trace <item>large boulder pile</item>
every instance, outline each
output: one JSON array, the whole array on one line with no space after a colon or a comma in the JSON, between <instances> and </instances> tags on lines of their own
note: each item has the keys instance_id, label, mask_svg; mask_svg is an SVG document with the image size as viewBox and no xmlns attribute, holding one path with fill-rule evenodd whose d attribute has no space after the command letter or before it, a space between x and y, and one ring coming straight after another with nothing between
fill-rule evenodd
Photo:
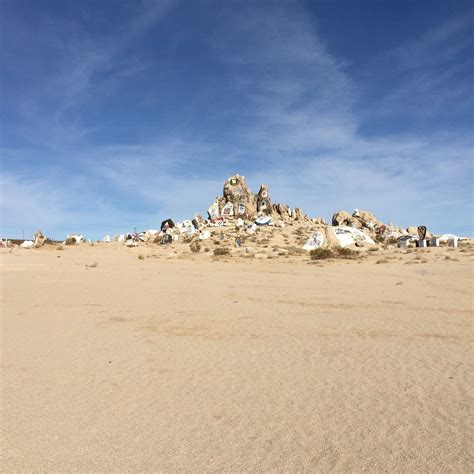
<instances>
[{"instance_id":1,"label":"large boulder pile","mask_svg":"<svg viewBox=\"0 0 474 474\"><path fill-rule=\"evenodd\" d=\"M334 214L332 218L332 226L343 226L358 229L369 235L373 238L379 240L384 240L392 238L397 238L407 233L406 231L390 223L384 223L376 218L371 212L362 210L355 209L352 214L346 211L339 211Z\"/></svg>"}]
</instances>

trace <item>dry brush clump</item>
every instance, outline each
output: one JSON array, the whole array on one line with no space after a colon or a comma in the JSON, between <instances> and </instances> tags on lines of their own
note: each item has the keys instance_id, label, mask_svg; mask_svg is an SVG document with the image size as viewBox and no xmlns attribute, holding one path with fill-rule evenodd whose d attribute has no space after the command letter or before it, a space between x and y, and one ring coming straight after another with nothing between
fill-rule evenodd
<instances>
[{"instance_id":1,"label":"dry brush clump","mask_svg":"<svg viewBox=\"0 0 474 474\"><path fill-rule=\"evenodd\" d=\"M213 254L215 256L221 256L230 255L230 249L226 247L218 247L214 249Z\"/></svg>"},{"instance_id":2,"label":"dry brush clump","mask_svg":"<svg viewBox=\"0 0 474 474\"><path fill-rule=\"evenodd\" d=\"M303 249L299 247L295 246L290 246L286 249L288 250L288 255L293 256L295 256L306 255L306 251Z\"/></svg>"},{"instance_id":3,"label":"dry brush clump","mask_svg":"<svg viewBox=\"0 0 474 474\"><path fill-rule=\"evenodd\" d=\"M197 241L195 241L190 244L190 249L193 253L197 253L200 252L201 248L201 244Z\"/></svg>"},{"instance_id":4,"label":"dry brush clump","mask_svg":"<svg viewBox=\"0 0 474 474\"><path fill-rule=\"evenodd\" d=\"M334 249L324 248L318 248L310 251L310 256L312 260L321 260L333 258L348 259L356 259L360 258L360 254L357 252L347 248L338 247Z\"/></svg>"},{"instance_id":5,"label":"dry brush clump","mask_svg":"<svg viewBox=\"0 0 474 474\"><path fill-rule=\"evenodd\" d=\"M334 257L334 253L331 249L327 248L318 248L310 251L310 254L311 260L322 260L332 258Z\"/></svg>"},{"instance_id":6,"label":"dry brush clump","mask_svg":"<svg viewBox=\"0 0 474 474\"><path fill-rule=\"evenodd\" d=\"M183 238L183 242L186 243L191 243L194 239L195 236L193 235L185 235Z\"/></svg>"}]
</instances>

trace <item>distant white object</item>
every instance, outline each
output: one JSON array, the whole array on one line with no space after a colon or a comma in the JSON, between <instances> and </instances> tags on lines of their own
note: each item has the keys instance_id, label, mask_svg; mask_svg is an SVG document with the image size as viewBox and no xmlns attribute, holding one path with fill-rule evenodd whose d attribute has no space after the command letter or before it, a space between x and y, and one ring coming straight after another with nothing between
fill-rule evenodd
<instances>
[{"instance_id":1,"label":"distant white object","mask_svg":"<svg viewBox=\"0 0 474 474\"><path fill-rule=\"evenodd\" d=\"M219 206L217 202L215 202L209 207L208 212L210 220L218 218L219 214Z\"/></svg>"},{"instance_id":2,"label":"distant white object","mask_svg":"<svg viewBox=\"0 0 474 474\"><path fill-rule=\"evenodd\" d=\"M247 225L246 232L247 234L251 235L255 233L257 229L257 225L256 224L252 224L248 226Z\"/></svg>"},{"instance_id":3,"label":"distant white object","mask_svg":"<svg viewBox=\"0 0 474 474\"><path fill-rule=\"evenodd\" d=\"M244 226L244 222L242 218L238 218L236 221L236 227L242 227Z\"/></svg>"},{"instance_id":4,"label":"distant white object","mask_svg":"<svg viewBox=\"0 0 474 474\"><path fill-rule=\"evenodd\" d=\"M357 229L352 227L340 226L334 226L333 229L341 247L345 247L354 243L358 242L362 242L371 244L375 244L372 238L363 232Z\"/></svg>"},{"instance_id":5,"label":"distant white object","mask_svg":"<svg viewBox=\"0 0 474 474\"><path fill-rule=\"evenodd\" d=\"M458 242L459 238L454 237L448 240L448 246L451 247L458 247Z\"/></svg>"},{"instance_id":6,"label":"distant white object","mask_svg":"<svg viewBox=\"0 0 474 474\"><path fill-rule=\"evenodd\" d=\"M126 239L124 234L121 234L118 238L118 242L122 242L121 243L125 242Z\"/></svg>"},{"instance_id":7,"label":"distant white object","mask_svg":"<svg viewBox=\"0 0 474 474\"><path fill-rule=\"evenodd\" d=\"M138 245L139 244L132 239L130 239L126 241L125 245L128 247L137 247Z\"/></svg>"},{"instance_id":8,"label":"distant white object","mask_svg":"<svg viewBox=\"0 0 474 474\"><path fill-rule=\"evenodd\" d=\"M103 239L102 238L102 242L107 243L111 242L111 238L110 235L105 235Z\"/></svg>"},{"instance_id":9,"label":"distant white object","mask_svg":"<svg viewBox=\"0 0 474 474\"><path fill-rule=\"evenodd\" d=\"M429 247L439 247L440 238L434 237L428 242Z\"/></svg>"},{"instance_id":10,"label":"distant white object","mask_svg":"<svg viewBox=\"0 0 474 474\"><path fill-rule=\"evenodd\" d=\"M466 240L469 238L465 237L461 237L453 234L444 234L439 237L440 242L448 242L453 239L463 241L461 240Z\"/></svg>"},{"instance_id":11,"label":"distant white object","mask_svg":"<svg viewBox=\"0 0 474 474\"><path fill-rule=\"evenodd\" d=\"M405 239L401 240L398 240L397 244L399 249L400 248L403 249L408 248L409 243L410 239Z\"/></svg>"},{"instance_id":12,"label":"distant white object","mask_svg":"<svg viewBox=\"0 0 474 474\"><path fill-rule=\"evenodd\" d=\"M316 230L309 238L302 248L308 251L313 250L319 248L323 245L325 240L325 236L320 232Z\"/></svg>"},{"instance_id":13,"label":"distant white object","mask_svg":"<svg viewBox=\"0 0 474 474\"><path fill-rule=\"evenodd\" d=\"M149 229L143 233L143 241L150 241L154 239L159 233L161 231L154 229Z\"/></svg>"},{"instance_id":14,"label":"distant white object","mask_svg":"<svg viewBox=\"0 0 474 474\"><path fill-rule=\"evenodd\" d=\"M26 249L30 249L34 247L34 243L35 242L27 240L29 241L24 241L21 245L20 243L20 247Z\"/></svg>"},{"instance_id":15,"label":"distant white object","mask_svg":"<svg viewBox=\"0 0 474 474\"><path fill-rule=\"evenodd\" d=\"M272 220L271 216L261 216L256 219L255 222L258 225L268 225L270 224Z\"/></svg>"},{"instance_id":16,"label":"distant white object","mask_svg":"<svg viewBox=\"0 0 474 474\"><path fill-rule=\"evenodd\" d=\"M84 241L84 236L82 235L72 234L74 235L67 235L67 239L71 239L75 240L76 243L80 243Z\"/></svg>"},{"instance_id":17,"label":"distant white object","mask_svg":"<svg viewBox=\"0 0 474 474\"><path fill-rule=\"evenodd\" d=\"M425 239L420 239L416 241L416 246L420 248L426 248L427 246L427 240Z\"/></svg>"},{"instance_id":18,"label":"distant white object","mask_svg":"<svg viewBox=\"0 0 474 474\"><path fill-rule=\"evenodd\" d=\"M211 235L210 231L202 231L199 236L199 240L206 240L210 238L211 236Z\"/></svg>"}]
</instances>

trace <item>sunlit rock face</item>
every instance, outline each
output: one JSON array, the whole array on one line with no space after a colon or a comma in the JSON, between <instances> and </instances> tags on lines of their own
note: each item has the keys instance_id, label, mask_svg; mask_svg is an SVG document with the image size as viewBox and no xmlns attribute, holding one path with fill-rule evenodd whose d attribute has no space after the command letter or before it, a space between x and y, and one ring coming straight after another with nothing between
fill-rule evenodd
<instances>
[{"instance_id":1,"label":"sunlit rock face","mask_svg":"<svg viewBox=\"0 0 474 474\"><path fill-rule=\"evenodd\" d=\"M235 174L227 179L224 183L223 193L224 203L222 209L226 211L228 217L232 216L236 218L251 218L255 216L257 212L257 205L255 196L251 191L246 182L245 177L238 174Z\"/></svg>"},{"instance_id":2,"label":"sunlit rock face","mask_svg":"<svg viewBox=\"0 0 474 474\"><path fill-rule=\"evenodd\" d=\"M263 184L262 184L258 193L257 198L257 211L268 215L272 214L272 206L270 200L268 186Z\"/></svg>"}]
</instances>

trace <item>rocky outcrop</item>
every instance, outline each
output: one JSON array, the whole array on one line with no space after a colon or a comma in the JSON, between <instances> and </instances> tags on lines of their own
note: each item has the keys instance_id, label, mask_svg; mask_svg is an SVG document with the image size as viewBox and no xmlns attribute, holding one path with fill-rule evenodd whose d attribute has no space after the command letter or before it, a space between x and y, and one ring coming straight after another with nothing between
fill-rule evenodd
<instances>
[{"instance_id":1,"label":"rocky outcrop","mask_svg":"<svg viewBox=\"0 0 474 474\"><path fill-rule=\"evenodd\" d=\"M273 209L270 200L269 193L267 185L262 184L258 193L257 198L257 212L266 214L271 216Z\"/></svg>"},{"instance_id":2,"label":"rocky outcrop","mask_svg":"<svg viewBox=\"0 0 474 474\"><path fill-rule=\"evenodd\" d=\"M352 215L346 211L342 210L335 213L332 218L332 226L348 226L358 228L362 227L361 223Z\"/></svg>"},{"instance_id":3,"label":"rocky outcrop","mask_svg":"<svg viewBox=\"0 0 474 474\"><path fill-rule=\"evenodd\" d=\"M251 218L255 216L257 212L256 200L255 196L251 191L246 182L245 177L238 174L236 174L225 180L223 191L223 201L221 209L221 213L227 204L231 203L232 207L232 216L239 218ZM228 206L228 210L231 206Z\"/></svg>"},{"instance_id":4,"label":"rocky outcrop","mask_svg":"<svg viewBox=\"0 0 474 474\"><path fill-rule=\"evenodd\" d=\"M34 234L35 236L34 247L37 248L38 248L42 247L45 243L47 239L46 238L42 233L41 230L39 230Z\"/></svg>"},{"instance_id":5,"label":"rocky outcrop","mask_svg":"<svg viewBox=\"0 0 474 474\"><path fill-rule=\"evenodd\" d=\"M298 222L299 224L314 223L315 221L305 214L299 208L291 209L288 205L282 204L272 204L271 202L268 185L262 184L257 194L253 194L247 184L244 176L235 174L224 181L223 195L215 200L208 209L209 219L214 222L221 220L234 219L253 220L259 216L271 216L275 225L283 226L292 222ZM318 222L325 223L322 219Z\"/></svg>"}]
</instances>

